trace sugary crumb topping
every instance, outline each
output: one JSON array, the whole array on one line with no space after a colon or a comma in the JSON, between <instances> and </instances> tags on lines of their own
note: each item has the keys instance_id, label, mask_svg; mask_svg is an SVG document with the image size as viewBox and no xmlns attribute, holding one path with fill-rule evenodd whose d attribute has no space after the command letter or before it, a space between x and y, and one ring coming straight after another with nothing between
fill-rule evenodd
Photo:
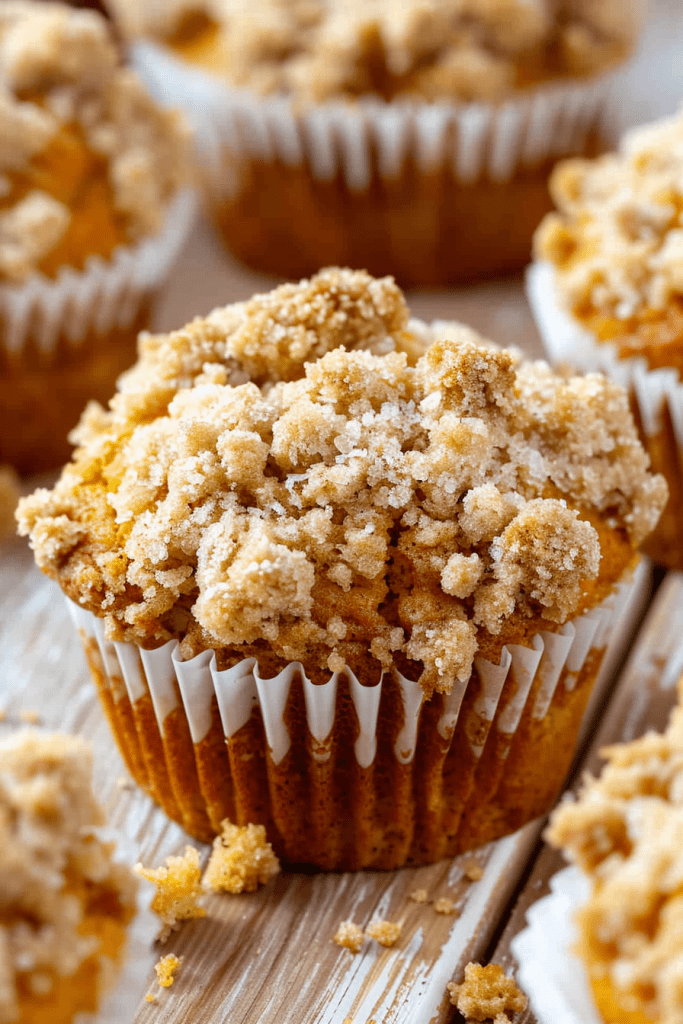
<instances>
[{"instance_id":1,"label":"sugary crumb topping","mask_svg":"<svg viewBox=\"0 0 683 1024\"><path fill-rule=\"evenodd\" d=\"M88 926L94 914L103 916L123 929L135 912L135 881L129 869L112 861L113 845L101 842L93 830L104 822L92 790L92 749L86 742L71 736L42 734L26 730L0 742L0 963L0 1023L7 1024L19 1018L22 991L48 996L59 976L72 977L86 961L101 955L103 935Z\"/></svg>"},{"instance_id":2,"label":"sugary crumb topping","mask_svg":"<svg viewBox=\"0 0 683 1024\"><path fill-rule=\"evenodd\" d=\"M640 25L639 0L398 0L263 0L257 5L244 0L162 0L142 4L135 0L111 0L131 35L149 34L173 39L189 58L206 53L207 37L212 42L210 67L221 70L234 83L263 93L286 92L313 101L375 93L388 97L412 93L429 98L452 97L464 100L496 100L511 90L546 77L592 73L618 62L627 53Z\"/></svg>"},{"instance_id":3,"label":"sugary crumb topping","mask_svg":"<svg viewBox=\"0 0 683 1024\"><path fill-rule=\"evenodd\" d=\"M63 4L5 0L0 4L0 281L20 282L33 273L65 234L77 212L72 211L72 201L84 201L84 196L72 195L89 153L104 164L119 227L125 240L132 242L155 233L161 225L167 205L187 174L186 135L178 116L156 105L134 74L122 66L105 18L93 11L75 10ZM82 187L95 187L86 174Z\"/></svg>"},{"instance_id":4,"label":"sugary crumb topping","mask_svg":"<svg viewBox=\"0 0 683 1024\"><path fill-rule=\"evenodd\" d=\"M632 131L624 136L618 152L594 160L572 159L557 166L551 178L551 189L559 212L548 215L539 228L535 240L536 255L555 264L558 289L563 302L578 317L586 322L597 318L617 321L623 333L636 321L647 319L653 311L661 311L673 300L683 300L683 110L675 116Z\"/></svg>"},{"instance_id":5,"label":"sugary crumb topping","mask_svg":"<svg viewBox=\"0 0 683 1024\"><path fill-rule=\"evenodd\" d=\"M400 923L392 922L378 919L374 921L366 928L365 933L367 936L374 939L385 947L393 947L400 937L402 928Z\"/></svg>"},{"instance_id":6,"label":"sugary crumb topping","mask_svg":"<svg viewBox=\"0 0 683 1024\"><path fill-rule=\"evenodd\" d=\"M667 495L664 480L651 476L622 390L599 375L564 379L541 363L527 364L511 351L493 349L467 327L441 324L431 328L410 319L402 294L390 278L376 280L363 272L329 269L310 279L217 311L169 335L142 335L139 361L121 380L108 412L92 403L73 437L81 445L53 491L40 490L19 505L20 533L30 533L38 564L76 601L105 619L108 637L154 647L177 636L184 658L214 647L224 667L250 656L301 662L316 679L347 665L368 678L408 658L428 694L469 676L475 653L503 640L512 623L545 622L552 629L572 615L600 567L601 537L618 538L628 553L653 528Z\"/></svg>"},{"instance_id":7,"label":"sugary crumb topping","mask_svg":"<svg viewBox=\"0 0 683 1024\"><path fill-rule=\"evenodd\" d=\"M481 879L484 873L481 864L474 858L470 858L463 864L463 873L464 877L473 882Z\"/></svg>"},{"instance_id":8,"label":"sugary crumb topping","mask_svg":"<svg viewBox=\"0 0 683 1024\"><path fill-rule=\"evenodd\" d=\"M15 512L20 496L20 488L19 479L12 468L4 465L0 465L0 541L15 534L16 530Z\"/></svg>"},{"instance_id":9,"label":"sugary crumb topping","mask_svg":"<svg viewBox=\"0 0 683 1024\"><path fill-rule=\"evenodd\" d=\"M279 862L266 838L265 827L261 825L236 826L226 819L221 824L222 834L214 839L212 852L204 874L203 883L204 888L217 892L239 893L244 892L255 892L260 886L268 883L280 870Z\"/></svg>"},{"instance_id":10,"label":"sugary crumb topping","mask_svg":"<svg viewBox=\"0 0 683 1024\"><path fill-rule=\"evenodd\" d=\"M155 965L155 970L159 985L163 988L167 988L172 986L178 973L182 963L182 959L173 954L168 954L160 959Z\"/></svg>"},{"instance_id":11,"label":"sugary crumb topping","mask_svg":"<svg viewBox=\"0 0 683 1024\"><path fill-rule=\"evenodd\" d=\"M333 941L340 946L349 950L354 954L359 952L362 947L364 939L364 935L362 929L352 921L348 920L339 924L337 931L333 937Z\"/></svg>"},{"instance_id":12,"label":"sugary crumb topping","mask_svg":"<svg viewBox=\"0 0 683 1024\"><path fill-rule=\"evenodd\" d=\"M426 889L417 889L409 893L409 899L417 903L423 904L428 902L428 894Z\"/></svg>"},{"instance_id":13,"label":"sugary crumb topping","mask_svg":"<svg viewBox=\"0 0 683 1024\"><path fill-rule=\"evenodd\" d=\"M163 926L158 937L160 942L164 942L181 921L204 917L206 912L199 902L204 894L201 884L201 872L199 850L187 845L184 856L168 856L164 865L154 869L145 868L139 862L135 867L135 872L155 885L157 889L150 908L161 918Z\"/></svg>"},{"instance_id":14,"label":"sugary crumb topping","mask_svg":"<svg viewBox=\"0 0 683 1024\"><path fill-rule=\"evenodd\" d=\"M452 983L447 984L450 1001L468 1021L480 1021L493 1020L493 1024L510 1024L512 1014L524 1011L527 1005L527 999L516 984L513 978L508 977L500 966L496 964L481 965L470 962L465 968L465 977L463 983L459 985Z\"/></svg>"},{"instance_id":15,"label":"sugary crumb topping","mask_svg":"<svg viewBox=\"0 0 683 1024\"><path fill-rule=\"evenodd\" d=\"M577 800L564 802L553 814L546 838L565 852L591 879L592 893L578 915L583 951L592 976L609 978L620 1004L662 1024L678 1024L681 1018L681 992L683 988L683 839L683 682L679 684L679 702L663 735L651 732L636 740L604 749L606 763L598 779L586 777Z\"/></svg>"},{"instance_id":16,"label":"sugary crumb topping","mask_svg":"<svg viewBox=\"0 0 683 1024\"><path fill-rule=\"evenodd\" d=\"M434 909L436 913L447 915L452 915L457 913L457 906L451 899L444 897L436 900L434 904Z\"/></svg>"}]
</instances>

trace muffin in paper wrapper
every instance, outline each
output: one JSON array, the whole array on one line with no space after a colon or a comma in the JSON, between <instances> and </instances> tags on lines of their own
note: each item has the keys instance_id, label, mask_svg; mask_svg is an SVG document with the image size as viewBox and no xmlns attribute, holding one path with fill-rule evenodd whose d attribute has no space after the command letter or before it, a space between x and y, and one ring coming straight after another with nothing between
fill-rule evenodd
<instances>
[{"instance_id":1,"label":"muffin in paper wrapper","mask_svg":"<svg viewBox=\"0 0 683 1024\"><path fill-rule=\"evenodd\" d=\"M652 471L664 474L669 487L670 497L657 526L644 545L644 549L654 560L674 569L683 570L683 537L680 527L680 510L683 505L683 385L677 370L665 368L650 370L644 358L619 359L617 345L598 340L563 308L556 286L554 268L548 263L536 262L527 270L526 283L529 302L549 360L553 365L564 364L583 372L601 371L626 389L643 444L650 458Z\"/></svg>"},{"instance_id":2,"label":"muffin in paper wrapper","mask_svg":"<svg viewBox=\"0 0 683 1024\"><path fill-rule=\"evenodd\" d=\"M197 202L194 190L184 189L170 203L161 232L134 245L118 247L107 261L98 256L89 257L82 272L69 267L60 268L55 280L36 273L22 285L0 284L0 364L3 368L3 382L0 393L0 462L9 462L23 472L34 472L57 465L71 454L66 438L89 399L108 400L117 377L135 361L137 333L149 325L152 302L163 285L187 238L195 218Z\"/></svg>"},{"instance_id":3,"label":"muffin in paper wrapper","mask_svg":"<svg viewBox=\"0 0 683 1024\"><path fill-rule=\"evenodd\" d=\"M595 153L602 118L614 89L614 71L586 80L561 80L518 92L502 103L364 99L303 105L286 97L263 97L227 84L176 56L170 48L146 40L130 47L134 66L159 101L183 108L195 128L210 206L229 249L248 265L288 277L305 276L327 265L361 266L378 275L392 273L403 286L444 284L519 269L528 262L533 230L551 205L546 182L553 164L563 156Z\"/></svg>"},{"instance_id":4,"label":"muffin in paper wrapper","mask_svg":"<svg viewBox=\"0 0 683 1024\"><path fill-rule=\"evenodd\" d=\"M136 781L193 836L209 841L225 817L238 824L263 823L278 855L289 864L312 864L324 869L393 868L409 863L426 863L457 854L514 831L552 806L569 768L586 706L608 644L633 587L630 573L604 602L552 632L538 631L526 646L510 643L503 648L499 665L477 657L470 679L425 701L422 686L393 669L372 686L362 685L348 668L333 674L325 684L313 685L298 662L271 678L263 678L253 657L221 671L210 649L185 662L180 659L176 640L154 650L105 639L103 620L68 601L106 713L125 762Z\"/></svg>"}]
</instances>

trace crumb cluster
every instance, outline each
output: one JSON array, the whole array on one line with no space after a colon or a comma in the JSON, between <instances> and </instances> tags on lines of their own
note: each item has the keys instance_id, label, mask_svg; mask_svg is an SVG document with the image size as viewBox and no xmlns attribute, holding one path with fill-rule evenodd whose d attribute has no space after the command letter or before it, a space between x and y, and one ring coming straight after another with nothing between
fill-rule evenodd
<instances>
[{"instance_id":1,"label":"crumb cluster","mask_svg":"<svg viewBox=\"0 0 683 1024\"><path fill-rule=\"evenodd\" d=\"M130 34L151 34L183 42L197 26L219 33L220 44L212 51L229 80L262 93L286 92L313 101L375 93L389 98L406 94L430 98L452 97L463 100L496 100L512 90L547 77L592 73L609 66L624 57L633 42L640 20L640 3L631 0L431 0L269 0L254 5L245 0L177 0L163 4L141 4L134 0L113 0Z\"/></svg>"},{"instance_id":2,"label":"crumb cluster","mask_svg":"<svg viewBox=\"0 0 683 1024\"><path fill-rule=\"evenodd\" d=\"M73 977L87 961L90 978L96 975L102 953L115 958L114 944L103 947L107 928L119 927L121 933L135 912L135 880L125 866L112 862L112 847L96 837L93 830L104 822L92 791L92 749L82 740L64 735L46 735L26 730L0 742L0 976L0 1022L31 1018L30 1000L50 995L58 977ZM28 1016L23 1017L22 1004L29 1000ZM98 919L108 925L92 924Z\"/></svg>"},{"instance_id":3,"label":"crumb cluster","mask_svg":"<svg viewBox=\"0 0 683 1024\"><path fill-rule=\"evenodd\" d=\"M500 966L496 964L481 965L470 962L465 968L465 977L462 984L448 983L447 988L451 1002L468 1021L481 1021L492 1020L494 1024L510 1024L511 1015L526 1009L527 999L516 984L513 978L508 977Z\"/></svg>"},{"instance_id":4,"label":"crumb cluster","mask_svg":"<svg viewBox=\"0 0 683 1024\"><path fill-rule=\"evenodd\" d=\"M548 215L539 228L535 240L536 255L555 264L559 295L575 316L600 328L600 320L619 321L622 333L666 307L673 300L683 300L683 111L675 116L625 134L618 152L593 160L571 159L558 166L551 177L551 190L559 212Z\"/></svg>"},{"instance_id":5,"label":"crumb cluster","mask_svg":"<svg viewBox=\"0 0 683 1024\"><path fill-rule=\"evenodd\" d=\"M660 1024L676 1024L680 1021L683 974L681 927L683 920L683 711L683 687L679 683L679 702L663 735L650 732L635 741L615 745L603 751L607 761L598 779L587 777L576 801L563 803L553 814L546 838L560 848L590 877L593 892L578 914L582 950L593 978L608 978L620 1005Z\"/></svg>"},{"instance_id":6,"label":"crumb cluster","mask_svg":"<svg viewBox=\"0 0 683 1024\"><path fill-rule=\"evenodd\" d=\"M185 131L177 115L156 105L133 73L122 66L105 18L93 11L74 9L62 4L7 0L0 4L0 281L21 282L38 268L42 260L59 243L72 222L72 189L92 156L92 176L98 159L105 165L106 178L123 239L132 242L155 233L160 228L167 204L187 174Z\"/></svg>"},{"instance_id":7,"label":"crumb cluster","mask_svg":"<svg viewBox=\"0 0 683 1024\"><path fill-rule=\"evenodd\" d=\"M73 436L80 446L53 491L40 490L19 504L20 532L29 533L38 563L74 600L104 618L108 637L153 647L177 636L185 659L209 647L217 650L221 668L250 656L302 662L314 680L348 665L368 680L407 658L428 694L469 676L474 656L490 642L502 643L512 624L542 620L555 629L577 610L588 582L600 572L601 536L621 537L628 554L654 526L667 495L664 479L651 476L622 389L598 375L566 379L507 350L496 350L464 326L412 322L402 294L390 278L376 280L363 272L329 269L310 279L213 312L168 335L141 335L140 360L121 380L108 412L92 403Z\"/></svg>"},{"instance_id":8,"label":"crumb cluster","mask_svg":"<svg viewBox=\"0 0 683 1024\"><path fill-rule=\"evenodd\" d=\"M337 931L333 937L333 941L338 945L347 949L354 954L360 952L366 937L376 940L381 945L385 947L393 947L400 938L402 927L401 923L388 921L380 919L375 919L366 927L365 932L351 920L344 921L339 924Z\"/></svg>"},{"instance_id":9,"label":"crumb cluster","mask_svg":"<svg viewBox=\"0 0 683 1024\"><path fill-rule=\"evenodd\" d=\"M222 823L221 834L214 839L212 852L203 877L203 887L212 891L236 893L257 891L260 886L268 883L280 870L279 861L266 838L265 826L259 825L236 826L226 819Z\"/></svg>"},{"instance_id":10,"label":"crumb cluster","mask_svg":"<svg viewBox=\"0 0 683 1024\"><path fill-rule=\"evenodd\" d=\"M171 987L174 983L177 974L182 964L182 959L173 954L168 954L160 959L155 965L155 970L160 987L165 988Z\"/></svg>"},{"instance_id":11,"label":"crumb cluster","mask_svg":"<svg viewBox=\"0 0 683 1024\"><path fill-rule=\"evenodd\" d=\"M157 890L151 904L151 909L160 917L163 926L158 937L160 942L164 942L181 921L204 917L206 912L199 902L203 895L199 850L187 845L184 856L170 856L166 858L165 864L155 869L144 868L139 862L135 867L136 873L154 884Z\"/></svg>"}]
</instances>

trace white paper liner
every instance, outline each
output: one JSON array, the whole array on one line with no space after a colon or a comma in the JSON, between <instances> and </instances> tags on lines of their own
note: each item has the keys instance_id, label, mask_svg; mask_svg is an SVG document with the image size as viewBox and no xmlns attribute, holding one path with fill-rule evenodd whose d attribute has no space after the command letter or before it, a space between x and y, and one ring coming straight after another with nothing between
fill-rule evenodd
<instances>
[{"instance_id":1,"label":"white paper liner","mask_svg":"<svg viewBox=\"0 0 683 1024\"><path fill-rule=\"evenodd\" d=\"M562 81L530 89L500 104L364 99L354 102L330 101L307 108L285 97L261 97L242 89L236 89L176 56L170 49L145 40L131 46L131 61L159 102L184 108L196 131L199 150L215 199L227 199L239 189L236 175L226 174L225 150L236 160L277 161L288 167L306 166L318 181L331 181L340 173L350 191L363 192L370 185L375 164L382 180L397 179L408 155L414 156L421 171L427 173L448 165L462 184L472 184L484 175L497 182L510 180L518 168L535 165L546 159L582 152L609 101L617 73L612 72L584 81Z\"/></svg>"},{"instance_id":2,"label":"white paper liner","mask_svg":"<svg viewBox=\"0 0 683 1024\"><path fill-rule=\"evenodd\" d=\"M650 370L644 358L619 359L617 347L610 343L600 342L563 308L556 285L554 268L550 263L536 262L527 269L526 285L529 302L549 360L553 364L564 362L583 372L601 371L632 394L637 403L644 431L647 436L654 436L662 430L664 410L668 407L678 448L683 455L683 384L676 369L662 369Z\"/></svg>"},{"instance_id":3,"label":"white paper liner","mask_svg":"<svg viewBox=\"0 0 683 1024\"><path fill-rule=\"evenodd\" d=\"M551 879L551 893L534 904L527 912L527 927L512 940L511 949L518 962L517 981L529 998L539 1024L603 1024L602 1018L594 1004L586 971L582 962L572 950L578 937L574 923L574 913L589 896L590 886L586 877L574 866L561 871Z\"/></svg>"},{"instance_id":4,"label":"white paper liner","mask_svg":"<svg viewBox=\"0 0 683 1024\"><path fill-rule=\"evenodd\" d=\"M211 701L215 694L226 738L232 737L248 721L255 706L259 705L272 760L276 765L287 755L291 742L283 716L291 684L297 674L303 679L308 729L319 746L317 758L324 761L330 756L325 748L334 719L339 673L334 673L326 683L313 686L300 663L291 663L274 678L263 679L254 658L247 659L228 669L219 672L214 652L205 652L184 663L179 657L179 642L174 640L153 651L144 651L131 644L107 641L102 620L68 600L74 622L85 642L95 642L101 655L104 679L115 702L122 697L124 685L132 704L149 692L162 737L167 716L182 703L194 745L205 739L211 724ZM495 717L501 692L510 671L514 676L518 690L496 725L509 747L520 720L536 673L543 672L543 685L532 710L533 717L542 718L549 707L563 668L568 668L566 687L571 690L591 650L606 648L634 583L630 574L603 603L562 627L560 641L554 634L538 633L529 647L505 645L498 666L479 657L474 661L483 687L474 710L490 726ZM376 726L384 676L374 686L363 686L348 667L342 671L349 681L351 698L357 714L360 732L355 744L355 756L360 767L369 767L376 754ZM415 754L423 695L422 686L393 670L403 700L404 724L393 749L399 762L409 764ZM466 684L456 684L436 728L443 737L451 737L457 722ZM470 744L476 758L481 757L486 735L480 745Z\"/></svg>"},{"instance_id":5,"label":"white paper liner","mask_svg":"<svg viewBox=\"0 0 683 1024\"><path fill-rule=\"evenodd\" d=\"M197 208L196 193L184 188L170 203L161 233L132 246L117 247L108 261L97 255L89 257L82 272L62 266L53 280L37 273L22 285L0 284L0 321L2 325L2 346L11 354L18 355L31 337L43 353L51 353L62 335L76 348L90 330L101 335L118 328L125 329L133 323L143 303L162 286L193 226Z\"/></svg>"}]
</instances>

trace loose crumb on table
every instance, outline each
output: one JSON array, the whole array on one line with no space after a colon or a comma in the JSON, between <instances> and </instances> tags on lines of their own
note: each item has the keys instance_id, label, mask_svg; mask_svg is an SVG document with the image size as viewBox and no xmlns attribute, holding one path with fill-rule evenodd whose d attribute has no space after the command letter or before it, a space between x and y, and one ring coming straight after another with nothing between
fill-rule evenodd
<instances>
[{"instance_id":1,"label":"loose crumb on table","mask_svg":"<svg viewBox=\"0 0 683 1024\"><path fill-rule=\"evenodd\" d=\"M163 926L157 939L163 943L182 920L205 917L206 911L199 901L203 894L199 852L195 847L187 846L184 855L167 857L164 865L155 869L144 868L139 862L135 867L135 872L155 885L157 890L150 907L160 917Z\"/></svg>"},{"instance_id":2,"label":"loose crumb on table","mask_svg":"<svg viewBox=\"0 0 683 1024\"><path fill-rule=\"evenodd\" d=\"M401 933L401 924L393 922L381 920L376 920L369 925L365 934L379 942L382 946L391 947L395 945L399 938Z\"/></svg>"},{"instance_id":3,"label":"loose crumb on table","mask_svg":"<svg viewBox=\"0 0 683 1024\"><path fill-rule=\"evenodd\" d=\"M512 1014L523 1011L527 1005L527 998L517 985L514 979L507 976L501 967L496 964L482 965L470 962L465 968L464 981L460 984L448 983L447 988L451 1004L455 1006L468 1022L476 1022L492 1020L494 1024L510 1024Z\"/></svg>"}]
</instances>

